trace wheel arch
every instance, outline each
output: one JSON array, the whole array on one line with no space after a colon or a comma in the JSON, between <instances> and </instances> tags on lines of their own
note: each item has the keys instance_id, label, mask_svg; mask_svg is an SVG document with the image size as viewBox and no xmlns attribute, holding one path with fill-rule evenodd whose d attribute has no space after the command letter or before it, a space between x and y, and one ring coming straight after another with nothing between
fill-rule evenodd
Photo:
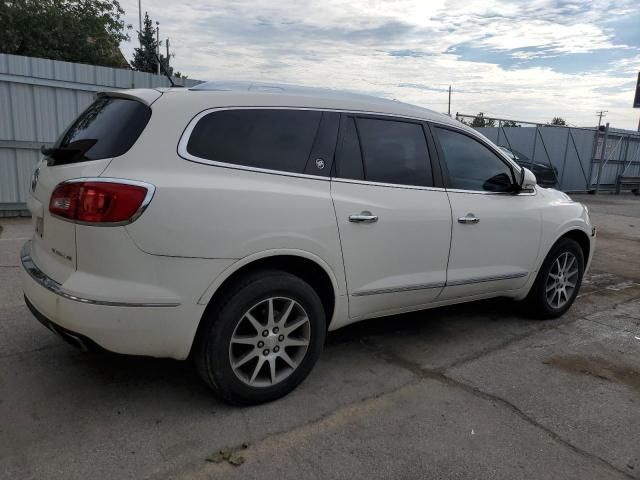
<instances>
[{"instance_id":1,"label":"wheel arch","mask_svg":"<svg viewBox=\"0 0 640 480\"><path fill-rule=\"evenodd\" d=\"M560 240L564 238L568 238L573 240L577 242L581 248L583 253L585 269L587 265L590 257L591 251L591 243L589 235L581 229L574 228L567 231L555 240L551 247L551 248Z\"/></svg>"},{"instance_id":2,"label":"wheel arch","mask_svg":"<svg viewBox=\"0 0 640 480\"><path fill-rule=\"evenodd\" d=\"M273 250L258 253L242 258L230 266L220 275L216 278L199 299L198 303L207 306L199 322L193 344L198 337L203 320L211 306L215 304L216 300L221 297L228 288L232 288L234 283L249 273L261 270L278 269L292 274L301 278L311 285L320 297L327 316L327 326L329 326L338 308L336 303L339 296L338 281L328 264L315 255L308 252L297 250Z\"/></svg>"},{"instance_id":3,"label":"wheel arch","mask_svg":"<svg viewBox=\"0 0 640 480\"><path fill-rule=\"evenodd\" d=\"M569 238L577 242L581 248L584 258L585 272L588 268L592 247L591 240L588 233L579 225L572 224L568 226L558 234L552 241L548 243L546 248L540 250L535 271L520 294L515 299L523 299L528 295L536 280L541 267L555 245L563 238Z\"/></svg>"}]
</instances>

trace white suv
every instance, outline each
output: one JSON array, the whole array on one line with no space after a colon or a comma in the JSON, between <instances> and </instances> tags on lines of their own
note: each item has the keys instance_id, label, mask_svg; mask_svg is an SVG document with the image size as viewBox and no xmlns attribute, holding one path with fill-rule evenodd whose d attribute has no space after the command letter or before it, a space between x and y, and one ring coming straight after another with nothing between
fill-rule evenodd
<instances>
[{"instance_id":1,"label":"white suv","mask_svg":"<svg viewBox=\"0 0 640 480\"><path fill-rule=\"evenodd\" d=\"M21 253L26 304L41 322L80 348L94 343L112 352L194 360L205 382L229 402L244 404L272 400L289 392L308 375L323 348L326 332L359 320L497 296L526 300L539 319L562 315L573 302L593 253L595 232L585 207L561 192L536 186L533 174L517 165L483 136L446 116L394 101L318 89L249 83L206 83L190 89L146 89L103 93L62 135L53 148L47 150L33 177L30 202L35 232Z\"/></svg>"}]
</instances>

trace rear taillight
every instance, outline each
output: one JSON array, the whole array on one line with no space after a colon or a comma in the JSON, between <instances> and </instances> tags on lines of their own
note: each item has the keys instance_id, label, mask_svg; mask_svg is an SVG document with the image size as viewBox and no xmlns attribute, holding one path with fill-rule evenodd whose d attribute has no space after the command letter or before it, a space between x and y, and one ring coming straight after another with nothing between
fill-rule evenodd
<instances>
[{"instance_id":1,"label":"rear taillight","mask_svg":"<svg viewBox=\"0 0 640 480\"><path fill-rule=\"evenodd\" d=\"M118 224L132 222L141 212L143 207L153 192L153 186L139 182L135 184L106 181L75 181L60 183L52 193L49 206L50 214L76 222L96 224Z\"/></svg>"}]
</instances>

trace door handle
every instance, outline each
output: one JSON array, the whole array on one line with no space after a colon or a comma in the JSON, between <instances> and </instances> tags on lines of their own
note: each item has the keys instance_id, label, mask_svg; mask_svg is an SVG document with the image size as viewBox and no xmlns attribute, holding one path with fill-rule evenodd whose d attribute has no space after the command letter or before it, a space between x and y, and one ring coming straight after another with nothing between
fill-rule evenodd
<instances>
[{"instance_id":1,"label":"door handle","mask_svg":"<svg viewBox=\"0 0 640 480\"><path fill-rule=\"evenodd\" d=\"M374 223L378 221L378 216L373 214L369 211L364 211L359 214L354 214L349 216L349 221L355 223Z\"/></svg>"},{"instance_id":2,"label":"door handle","mask_svg":"<svg viewBox=\"0 0 640 480\"><path fill-rule=\"evenodd\" d=\"M458 223L465 224L475 224L479 223L480 219L476 217L472 214L470 213L463 217L458 218Z\"/></svg>"}]
</instances>

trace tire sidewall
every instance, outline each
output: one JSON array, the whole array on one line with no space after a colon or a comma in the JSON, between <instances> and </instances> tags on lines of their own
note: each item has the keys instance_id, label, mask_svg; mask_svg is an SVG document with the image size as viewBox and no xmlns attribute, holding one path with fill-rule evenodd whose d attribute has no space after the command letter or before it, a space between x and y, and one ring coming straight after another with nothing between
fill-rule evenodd
<instances>
[{"instance_id":1,"label":"tire sidewall","mask_svg":"<svg viewBox=\"0 0 640 480\"><path fill-rule=\"evenodd\" d=\"M584 274L584 257L582 249L576 241L565 238L556 243L547 256L540 271L535 288L535 295L533 299L537 304L540 313L549 318L556 317L563 315L572 305L579 292ZM556 308L550 305L546 293L546 286L549 273L556 259L565 252L569 252L576 257L578 264L578 277L574 291L568 301L561 308Z\"/></svg>"},{"instance_id":2,"label":"tire sidewall","mask_svg":"<svg viewBox=\"0 0 640 480\"><path fill-rule=\"evenodd\" d=\"M212 328L208 333L207 345L205 353L212 381L224 398L234 403L243 404L260 403L276 399L288 393L304 380L313 367L322 350L326 334L326 319L324 309L316 292L305 282L297 277L284 272L266 272L257 276L235 294L219 311ZM231 366L229 357L230 339L237 325L248 309L271 297L285 297L293 299L303 307L310 319L310 342L302 362L295 371L282 381L270 387L251 387L237 377Z\"/></svg>"}]
</instances>

